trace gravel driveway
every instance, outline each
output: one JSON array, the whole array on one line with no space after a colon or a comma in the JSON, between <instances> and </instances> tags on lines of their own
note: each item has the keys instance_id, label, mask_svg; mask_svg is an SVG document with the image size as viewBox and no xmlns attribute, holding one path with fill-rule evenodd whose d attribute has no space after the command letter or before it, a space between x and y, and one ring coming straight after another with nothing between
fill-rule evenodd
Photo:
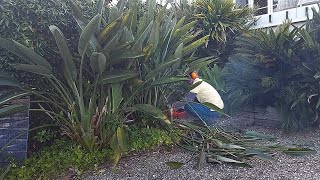
<instances>
[{"instance_id":1,"label":"gravel driveway","mask_svg":"<svg viewBox=\"0 0 320 180\"><path fill-rule=\"evenodd\" d=\"M246 168L227 165L216 165L208 164L200 170L195 169L196 161L191 161L183 166L182 168L174 170L169 169L165 164L166 161L175 161L186 162L192 155L188 152L175 148L170 151L160 151L134 156L124 158L120 161L118 170L112 170L109 165L104 166L97 172L90 172L83 176L83 179L92 180L98 180L102 179L113 180L119 179L123 180L166 179L178 180L191 179L197 180L216 179L222 180L237 179L245 180L249 179L260 180L274 179L289 180L293 179L310 180L320 180L320 130L288 134L284 134L281 130L277 130L260 127L254 127L250 126L251 122L238 116L233 118L221 119L219 123L223 125L232 125L241 129L252 130L272 134L276 136L281 144L292 145L303 145L314 149L318 151L318 154L300 157L293 157L280 153L276 154L273 161L254 158L244 160L254 166L251 168Z\"/></svg>"}]
</instances>

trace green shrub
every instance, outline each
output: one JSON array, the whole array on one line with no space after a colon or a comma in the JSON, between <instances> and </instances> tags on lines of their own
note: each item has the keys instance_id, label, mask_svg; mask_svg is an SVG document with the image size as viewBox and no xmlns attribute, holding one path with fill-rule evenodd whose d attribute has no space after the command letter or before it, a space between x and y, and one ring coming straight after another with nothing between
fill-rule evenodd
<instances>
[{"instance_id":1,"label":"green shrub","mask_svg":"<svg viewBox=\"0 0 320 180\"><path fill-rule=\"evenodd\" d=\"M86 171L95 169L99 165L106 162L111 162L113 154L111 149L103 149L98 151L88 152L84 150L70 141L58 140L51 146L45 148L37 153L32 154L21 166L13 165L6 177L8 179L36 179L38 178L47 179L56 177L71 169L79 175ZM129 139L127 153L136 152L154 149L162 145L167 145L172 144L176 139L171 139L167 131L153 128L144 128L132 127L128 132Z\"/></svg>"},{"instance_id":2,"label":"green shrub","mask_svg":"<svg viewBox=\"0 0 320 180\"><path fill-rule=\"evenodd\" d=\"M153 128L139 128L131 127L129 131L128 132L129 140L128 145L129 143L129 151L139 151L152 149L157 147L161 145L166 145L173 144L175 140L170 137L167 131L159 129Z\"/></svg>"},{"instance_id":3,"label":"green shrub","mask_svg":"<svg viewBox=\"0 0 320 180\"><path fill-rule=\"evenodd\" d=\"M235 55L225 67L226 72L225 76L227 95L227 103L232 110L247 104L275 106L282 117L282 126L285 131L289 131L310 128L319 126L319 118L318 118L320 102L319 80L320 68L320 56L319 29L318 24L320 17L319 13L313 8L314 19L308 22L306 27L299 28L295 27L292 28L290 23L285 23L275 30L271 29L267 30L255 30L238 38L236 44Z\"/></svg>"},{"instance_id":4,"label":"green shrub","mask_svg":"<svg viewBox=\"0 0 320 180\"><path fill-rule=\"evenodd\" d=\"M66 171L70 168L74 169L80 176L84 171L92 169L99 164L108 160L112 156L112 151L107 149L107 150L88 152L84 151L84 150L68 141L58 140L53 146L44 148L42 151L33 155L24 162L22 166L16 166L15 164L7 175L7 179L35 179L39 178L46 179L59 175Z\"/></svg>"},{"instance_id":5,"label":"green shrub","mask_svg":"<svg viewBox=\"0 0 320 180\"><path fill-rule=\"evenodd\" d=\"M236 37L249 30L249 28L253 21L253 10L248 7L239 7L231 0L195 0L193 4L194 8L193 17L198 20L197 24L196 29L200 34L197 36L201 37L206 35L210 35L209 41L206 46L201 48L196 52L202 57L211 56L215 56L219 57L218 65L224 65L227 61L228 56L231 55L233 47L232 43Z\"/></svg>"}]
</instances>

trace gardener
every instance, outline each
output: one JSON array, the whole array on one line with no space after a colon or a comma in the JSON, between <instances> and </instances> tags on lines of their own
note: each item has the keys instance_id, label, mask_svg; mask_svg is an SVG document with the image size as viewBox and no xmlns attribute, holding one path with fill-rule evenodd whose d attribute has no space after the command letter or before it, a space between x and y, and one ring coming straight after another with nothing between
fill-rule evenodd
<instances>
[{"instance_id":1,"label":"gardener","mask_svg":"<svg viewBox=\"0 0 320 180\"><path fill-rule=\"evenodd\" d=\"M219 113L199 103L206 103L204 102L210 103L216 106L221 109L225 108L224 107L224 104L219 94L216 89L206 82L199 78L197 72L193 72L189 74L191 78L190 83L195 84L200 82L200 84L190 91L189 97L190 96L195 96L195 101L197 102L188 102L185 106L185 110L191 115L197 117L208 125L212 125L217 118L219 117Z\"/></svg>"}]
</instances>

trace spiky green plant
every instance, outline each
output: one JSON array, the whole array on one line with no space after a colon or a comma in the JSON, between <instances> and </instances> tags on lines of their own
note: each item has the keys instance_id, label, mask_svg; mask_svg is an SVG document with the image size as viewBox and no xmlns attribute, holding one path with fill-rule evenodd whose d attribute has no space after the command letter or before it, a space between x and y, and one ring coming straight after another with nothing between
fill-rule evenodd
<instances>
[{"instance_id":1,"label":"spiky green plant","mask_svg":"<svg viewBox=\"0 0 320 180\"><path fill-rule=\"evenodd\" d=\"M239 7L231 0L196 0L194 4L196 5L195 13L195 17L201 21L202 28L205 34L210 34L212 39L218 42L226 42L228 37L232 34L243 31L248 29L251 20L252 14L252 10L247 7Z\"/></svg>"}]
</instances>

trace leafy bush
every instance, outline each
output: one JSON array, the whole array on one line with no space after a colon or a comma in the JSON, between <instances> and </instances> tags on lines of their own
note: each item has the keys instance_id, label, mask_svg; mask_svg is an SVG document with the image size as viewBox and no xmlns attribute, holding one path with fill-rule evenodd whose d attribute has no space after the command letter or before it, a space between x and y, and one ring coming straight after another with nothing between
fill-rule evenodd
<instances>
[{"instance_id":1,"label":"leafy bush","mask_svg":"<svg viewBox=\"0 0 320 180\"><path fill-rule=\"evenodd\" d=\"M244 104L269 105L277 107L278 111L282 116L284 130L288 131L314 127L319 126L319 121L318 116L320 103L319 98L319 82L318 80L320 49L319 41L317 37L319 30L316 24L320 17L317 11L313 9L315 15L313 20L307 23L307 27L299 28L295 27L291 29L291 23L286 23L275 30L271 29L267 30L256 30L237 39L236 46L237 45L235 58L228 63L225 68L227 72L225 77L228 94L228 102L231 107L239 107Z\"/></svg>"},{"instance_id":2,"label":"leafy bush","mask_svg":"<svg viewBox=\"0 0 320 180\"><path fill-rule=\"evenodd\" d=\"M77 48L78 35L79 33L76 22L73 17L70 9L66 1L44 0L0 0L0 33L3 38L13 39L31 49L41 55L47 58L48 62L52 65L53 73L57 73L61 68L62 60L61 56L57 53L54 38L48 38L52 36L48 26L54 24L60 28L66 36L69 46L72 50L76 50ZM1 48L0 51L0 68L8 71L16 77L18 77L19 81L31 87L45 91L51 91L54 89L48 81L41 76L21 71L17 71L8 64L10 64L24 61L20 59ZM52 120L46 115L40 112L30 112L30 129L45 124L53 124ZM29 150L38 150L42 145L35 141L34 142L32 137L37 135L37 131L30 132ZM81 2L88 12L92 7L88 2L82 0ZM31 103L31 109L39 108L38 104ZM53 131L57 133L55 128L47 127L46 131ZM34 96L31 96L32 101L38 98Z\"/></svg>"},{"instance_id":3,"label":"leafy bush","mask_svg":"<svg viewBox=\"0 0 320 180\"><path fill-rule=\"evenodd\" d=\"M173 144L176 140L177 139L172 139L169 135L167 131L155 128L139 128L131 127L129 131L128 132L129 139L128 143L130 148L129 151L136 151L149 150L160 146L161 145L166 145Z\"/></svg>"},{"instance_id":4,"label":"leafy bush","mask_svg":"<svg viewBox=\"0 0 320 180\"><path fill-rule=\"evenodd\" d=\"M253 11L248 7L239 7L231 0L197 0L193 2L194 10L194 16L198 21L196 30L200 32L199 37L206 35L211 36L207 45L198 50L198 54L202 56L219 56L220 58L218 62L220 65L224 65L227 61L228 56L232 53L233 45L232 47L232 42L234 42L234 38L249 30L249 28L253 19Z\"/></svg>"},{"instance_id":5,"label":"leafy bush","mask_svg":"<svg viewBox=\"0 0 320 180\"><path fill-rule=\"evenodd\" d=\"M230 35L243 31L248 29L253 16L252 15L252 10L247 7L239 7L231 0L196 0L194 4L195 6L195 17L199 19L201 25L200 29L204 30L203 34L210 34L213 41L220 42L226 42Z\"/></svg>"},{"instance_id":6,"label":"leafy bush","mask_svg":"<svg viewBox=\"0 0 320 180\"><path fill-rule=\"evenodd\" d=\"M111 158L112 154L112 151L107 149L100 151L87 152L69 141L57 140L53 146L47 147L40 152L33 155L24 162L22 166L13 166L5 178L10 179L35 179L39 178L44 179L48 179L61 174L71 168L79 175L88 170L92 169L102 163Z\"/></svg>"},{"instance_id":7,"label":"leafy bush","mask_svg":"<svg viewBox=\"0 0 320 180\"><path fill-rule=\"evenodd\" d=\"M73 143L73 142L61 140L56 140L52 146L44 148L40 152L32 154L21 166L13 166L6 177L8 179L35 179L40 178L44 179L55 178L70 170L77 175L81 175L86 171L95 169L101 164L109 161L111 163L112 156L113 154L111 149L103 149L98 151L88 152ZM173 144L174 142L165 130L150 128L151 129L143 128L133 127L129 129L127 136L129 140L126 153L137 152L144 150L151 150L162 145L166 145Z\"/></svg>"},{"instance_id":8,"label":"leafy bush","mask_svg":"<svg viewBox=\"0 0 320 180\"><path fill-rule=\"evenodd\" d=\"M77 23L82 32L79 39L77 52L69 51L65 37L61 30L56 26L51 25L49 28L53 35L63 60L62 72L54 73L53 65L41 56L25 46L15 41L1 38L0 45L23 59L25 63L17 62L11 66L19 70L39 75L46 79L53 88L50 92L35 90L30 91L43 100L39 105L40 109L30 109L34 111L44 112L59 124L64 134L90 152L106 147L110 147L114 150L115 162L119 160L126 147L124 127L125 116L137 110L151 115L170 125L169 119L160 111L165 108L166 100L172 91L167 84L180 82L187 79L182 76L173 76L198 67L204 66L211 62L211 58L197 59L191 55L197 48L206 42L207 36L193 42L189 32L195 22L182 26L184 19L177 20L172 13L168 14L165 6L160 9L156 8L156 2L152 0L148 1L148 13L142 17L138 17L138 2L122 0L118 2L118 5L105 14L103 1L97 4L96 15L90 20L85 17L76 3L69 1ZM139 83L130 83L134 81Z\"/></svg>"},{"instance_id":9,"label":"leafy bush","mask_svg":"<svg viewBox=\"0 0 320 180\"><path fill-rule=\"evenodd\" d=\"M214 63L213 67L206 67L202 68L199 72L201 77L207 82L213 86L217 91L224 93L225 91L225 82L223 78L224 72L221 70L224 70L217 65L215 64Z\"/></svg>"}]
</instances>

